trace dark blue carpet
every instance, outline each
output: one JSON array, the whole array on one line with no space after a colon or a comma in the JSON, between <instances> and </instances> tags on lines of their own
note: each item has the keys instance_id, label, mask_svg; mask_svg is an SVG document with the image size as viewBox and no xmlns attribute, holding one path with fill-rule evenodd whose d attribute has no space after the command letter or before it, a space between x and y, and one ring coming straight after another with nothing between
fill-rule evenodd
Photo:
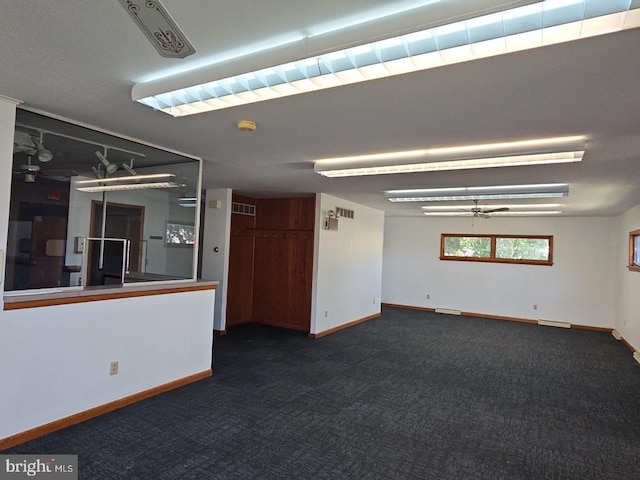
<instances>
[{"instance_id":1,"label":"dark blue carpet","mask_svg":"<svg viewBox=\"0 0 640 480\"><path fill-rule=\"evenodd\" d=\"M507 480L530 479L631 480L640 478L640 366L633 360L631 352L607 333L560 329L486 319L460 317L386 307L382 317L314 341L299 333L252 324L231 328L227 337L216 337L213 377L125 408L12 449L4 453L78 453L80 479L366 479Z\"/></svg>"}]
</instances>

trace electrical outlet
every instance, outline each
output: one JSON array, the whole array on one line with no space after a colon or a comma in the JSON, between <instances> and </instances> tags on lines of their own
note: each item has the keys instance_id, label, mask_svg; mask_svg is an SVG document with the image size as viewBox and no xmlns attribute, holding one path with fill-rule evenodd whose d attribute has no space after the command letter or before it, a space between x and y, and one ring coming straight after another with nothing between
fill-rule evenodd
<instances>
[{"instance_id":1,"label":"electrical outlet","mask_svg":"<svg viewBox=\"0 0 640 480\"><path fill-rule=\"evenodd\" d=\"M533 310L537 310L538 309L538 305L536 304L533 305Z\"/></svg>"},{"instance_id":2,"label":"electrical outlet","mask_svg":"<svg viewBox=\"0 0 640 480\"><path fill-rule=\"evenodd\" d=\"M373 303L375 306L376 301L374 297L373 299Z\"/></svg>"},{"instance_id":3,"label":"electrical outlet","mask_svg":"<svg viewBox=\"0 0 640 480\"><path fill-rule=\"evenodd\" d=\"M431 299L430 298L430 294L427 294L426 297L427 300Z\"/></svg>"},{"instance_id":4,"label":"electrical outlet","mask_svg":"<svg viewBox=\"0 0 640 480\"><path fill-rule=\"evenodd\" d=\"M328 312L329 311L325 310L324 315L325 318L329 317L328 316Z\"/></svg>"},{"instance_id":5,"label":"electrical outlet","mask_svg":"<svg viewBox=\"0 0 640 480\"><path fill-rule=\"evenodd\" d=\"M114 361L110 363L110 375L113 375L118 374L119 361Z\"/></svg>"}]
</instances>

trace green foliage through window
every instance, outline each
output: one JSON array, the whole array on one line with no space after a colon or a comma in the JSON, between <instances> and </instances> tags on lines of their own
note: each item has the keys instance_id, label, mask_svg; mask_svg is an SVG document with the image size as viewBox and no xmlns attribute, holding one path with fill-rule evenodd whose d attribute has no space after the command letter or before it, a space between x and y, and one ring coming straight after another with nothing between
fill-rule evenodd
<instances>
[{"instance_id":1,"label":"green foliage through window","mask_svg":"<svg viewBox=\"0 0 640 480\"><path fill-rule=\"evenodd\" d=\"M165 244L172 246L191 246L195 244L195 229L194 225L178 223L168 222L166 224L166 233Z\"/></svg>"},{"instance_id":2,"label":"green foliage through window","mask_svg":"<svg viewBox=\"0 0 640 480\"><path fill-rule=\"evenodd\" d=\"M496 258L524 260L548 260L549 252L549 239L535 238L504 238L498 237L496 240Z\"/></svg>"},{"instance_id":3,"label":"green foliage through window","mask_svg":"<svg viewBox=\"0 0 640 480\"><path fill-rule=\"evenodd\" d=\"M491 253L491 242L489 237L445 237L445 246L444 248L445 256L470 257L489 258Z\"/></svg>"},{"instance_id":4,"label":"green foliage through window","mask_svg":"<svg viewBox=\"0 0 640 480\"><path fill-rule=\"evenodd\" d=\"M445 260L460 260L505 263L517 263L547 265L552 265L552 256L553 236L488 235L441 234L441 250L440 259Z\"/></svg>"}]
</instances>

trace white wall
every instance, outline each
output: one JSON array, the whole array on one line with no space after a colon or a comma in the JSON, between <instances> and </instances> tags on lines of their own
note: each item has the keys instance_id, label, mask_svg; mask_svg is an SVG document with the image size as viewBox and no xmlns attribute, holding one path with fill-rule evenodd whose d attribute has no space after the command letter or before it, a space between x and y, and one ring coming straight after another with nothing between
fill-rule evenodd
<instances>
[{"instance_id":1,"label":"white wall","mask_svg":"<svg viewBox=\"0 0 640 480\"><path fill-rule=\"evenodd\" d=\"M613 328L615 304L614 273L616 219L612 217L510 218L475 219L473 227L470 218L443 218L393 217L386 219L382 300L387 303L433 308L448 308L475 313L521 318L558 320L583 325ZM520 265L439 260L441 233L479 233L547 235L554 235L554 266ZM533 304L538 304L538 310L533 309Z\"/></svg>"},{"instance_id":2,"label":"white wall","mask_svg":"<svg viewBox=\"0 0 640 480\"><path fill-rule=\"evenodd\" d=\"M76 304L5 311L0 300L0 421L0 438L4 438L61 418L191 375L208 370L211 366L212 325L214 298L212 290L199 291ZM15 105L0 98L0 250L6 250L12 163ZM110 361L120 361L120 374L109 376Z\"/></svg>"},{"instance_id":3,"label":"white wall","mask_svg":"<svg viewBox=\"0 0 640 480\"><path fill-rule=\"evenodd\" d=\"M316 227L314 281L312 308L311 334L318 333L379 313L380 309L382 274L382 253L385 217L383 212L324 194L319 194L316 204ZM336 205L355 211L355 219L339 218L339 231L324 230L323 223L328 210L335 210Z\"/></svg>"},{"instance_id":4,"label":"white wall","mask_svg":"<svg viewBox=\"0 0 640 480\"><path fill-rule=\"evenodd\" d=\"M227 282L228 277L232 190L228 189L208 189L206 193L206 201L204 217L204 225L202 231L203 238L202 267L202 278L220 282L216 291L216 304L214 324L214 330L225 330L226 326ZM221 202L219 208L212 208L210 204L217 201ZM214 251L216 247L218 251Z\"/></svg>"},{"instance_id":5,"label":"white wall","mask_svg":"<svg viewBox=\"0 0 640 480\"><path fill-rule=\"evenodd\" d=\"M618 217L616 245L617 253L615 266L616 280L616 319L615 328L636 350L640 350L640 273L630 271L626 268L628 264L629 244L629 232L640 229L640 205Z\"/></svg>"},{"instance_id":6,"label":"white wall","mask_svg":"<svg viewBox=\"0 0 640 480\"><path fill-rule=\"evenodd\" d=\"M3 366L0 370L0 383L2 390L0 397L0 439L27 430L211 368L213 290L201 291L7 311L0 312L0 349ZM109 367L111 361L119 361L119 374L110 376Z\"/></svg>"}]
</instances>

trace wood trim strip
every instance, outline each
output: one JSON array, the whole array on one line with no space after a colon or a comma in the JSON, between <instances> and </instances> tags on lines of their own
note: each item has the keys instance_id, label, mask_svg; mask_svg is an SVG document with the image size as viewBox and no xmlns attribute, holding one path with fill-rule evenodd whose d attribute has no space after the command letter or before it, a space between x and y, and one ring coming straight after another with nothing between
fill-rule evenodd
<instances>
[{"instance_id":1,"label":"wood trim strip","mask_svg":"<svg viewBox=\"0 0 640 480\"><path fill-rule=\"evenodd\" d=\"M494 315L488 314L484 314L472 312L461 311L461 315L475 317L493 319L516 322L522 323L537 324L538 320L515 317ZM612 328L583 325L571 324L571 328L578 329L610 333L614 330ZM399 308L435 312L434 308L421 307L405 305L382 303L383 306L386 306ZM628 347L634 351L632 347Z\"/></svg>"},{"instance_id":2,"label":"wood trim strip","mask_svg":"<svg viewBox=\"0 0 640 480\"><path fill-rule=\"evenodd\" d=\"M573 329L577 329L595 331L609 333L613 332L613 328L601 327L591 326L585 325L571 324L571 328Z\"/></svg>"},{"instance_id":3,"label":"wood trim strip","mask_svg":"<svg viewBox=\"0 0 640 480\"><path fill-rule=\"evenodd\" d=\"M517 322L520 323L537 324L538 322L537 320L531 319L522 318L518 317L502 316L469 312L462 311L460 315L475 317L500 320L505 321Z\"/></svg>"},{"instance_id":4,"label":"wood trim strip","mask_svg":"<svg viewBox=\"0 0 640 480\"><path fill-rule=\"evenodd\" d=\"M159 295L216 289L216 285L206 284L208 285L192 285L180 287L179 286L146 290L132 290L124 289L116 291L111 290L104 293L98 293L86 295L71 296L43 299L33 299L4 303L4 310L12 310L50 306L73 304L125 298L139 297Z\"/></svg>"},{"instance_id":5,"label":"wood trim strip","mask_svg":"<svg viewBox=\"0 0 640 480\"><path fill-rule=\"evenodd\" d=\"M415 310L431 312L435 312L435 308L423 307L405 305L386 303L381 303L382 306L399 308Z\"/></svg>"},{"instance_id":6,"label":"wood trim strip","mask_svg":"<svg viewBox=\"0 0 640 480\"><path fill-rule=\"evenodd\" d=\"M309 336L310 338L317 339L336 332L353 326L381 316L381 313L377 313L366 317L361 318L333 328L314 334L310 333Z\"/></svg>"},{"instance_id":7,"label":"wood trim strip","mask_svg":"<svg viewBox=\"0 0 640 480\"><path fill-rule=\"evenodd\" d=\"M635 353L637 351L634 346L630 343L623 337L621 337L621 342L633 353Z\"/></svg>"},{"instance_id":8,"label":"wood trim strip","mask_svg":"<svg viewBox=\"0 0 640 480\"><path fill-rule=\"evenodd\" d=\"M204 371L164 384L158 386L90 409L31 429L0 440L0 451L7 449L34 439L77 424L135 403L151 397L195 382L211 376L213 371L209 369Z\"/></svg>"}]
</instances>

